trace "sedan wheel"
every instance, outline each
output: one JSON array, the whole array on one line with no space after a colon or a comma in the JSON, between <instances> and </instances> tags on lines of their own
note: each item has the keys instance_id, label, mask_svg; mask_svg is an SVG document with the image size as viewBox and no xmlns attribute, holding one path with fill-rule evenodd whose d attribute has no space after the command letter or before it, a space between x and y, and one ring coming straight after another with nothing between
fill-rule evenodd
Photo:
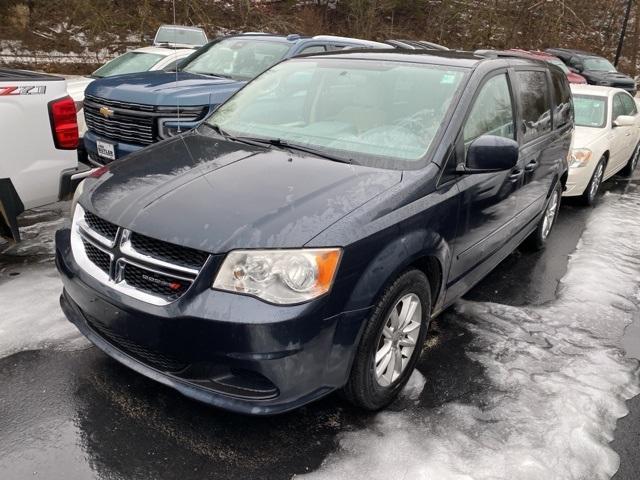
<instances>
[{"instance_id":1,"label":"sedan wheel","mask_svg":"<svg viewBox=\"0 0 640 480\"><path fill-rule=\"evenodd\" d=\"M560 194L559 194L558 190L554 190L552 193L550 198L542 220L542 229L541 234L543 242L546 240L550 232L555 220L558 211Z\"/></svg>"},{"instance_id":2,"label":"sedan wheel","mask_svg":"<svg viewBox=\"0 0 640 480\"><path fill-rule=\"evenodd\" d=\"M605 168L605 164L604 160L600 160L584 193L583 194L583 201L585 204L590 206L594 204L597 198L598 191L603 179Z\"/></svg>"}]
</instances>

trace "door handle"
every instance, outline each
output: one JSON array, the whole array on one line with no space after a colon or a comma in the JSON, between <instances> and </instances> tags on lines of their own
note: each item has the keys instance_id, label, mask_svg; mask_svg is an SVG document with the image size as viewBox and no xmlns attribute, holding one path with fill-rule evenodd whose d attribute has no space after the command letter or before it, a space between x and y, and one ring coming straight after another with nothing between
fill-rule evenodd
<instances>
[{"instance_id":1,"label":"door handle","mask_svg":"<svg viewBox=\"0 0 640 480\"><path fill-rule=\"evenodd\" d=\"M538 162L536 160L532 160L526 165L525 170L526 172L530 172L534 171L537 167L538 166Z\"/></svg>"},{"instance_id":2,"label":"door handle","mask_svg":"<svg viewBox=\"0 0 640 480\"><path fill-rule=\"evenodd\" d=\"M511 181L515 181L519 179L523 172L521 171L523 170L515 169L513 170L512 170L509 176L509 178Z\"/></svg>"}]
</instances>

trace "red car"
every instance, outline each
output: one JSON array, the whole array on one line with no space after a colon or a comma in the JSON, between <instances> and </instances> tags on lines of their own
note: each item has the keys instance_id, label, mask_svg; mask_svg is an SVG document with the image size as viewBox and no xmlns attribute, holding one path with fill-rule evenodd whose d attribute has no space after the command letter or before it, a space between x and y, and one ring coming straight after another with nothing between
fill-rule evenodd
<instances>
[{"instance_id":1,"label":"red car","mask_svg":"<svg viewBox=\"0 0 640 480\"><path fill-rule=\"evenodd\" d=\"M570 83L579 84L587 84L587 80L582 76L576 73L570 71L563 61L559 58L542 51L529 51L521 49L511 49L505 51L507 52L523 56L529 58L545 61L553 64L561 68L566 75Z\"/></svg>"}]
</instances>

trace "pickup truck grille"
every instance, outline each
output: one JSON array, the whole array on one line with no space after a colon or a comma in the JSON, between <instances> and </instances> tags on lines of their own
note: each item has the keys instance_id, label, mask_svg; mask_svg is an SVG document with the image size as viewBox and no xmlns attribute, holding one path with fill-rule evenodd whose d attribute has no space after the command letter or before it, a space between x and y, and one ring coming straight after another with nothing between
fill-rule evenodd
<instances>
[{"instance_id":1,"label":"pickup truck grille","mask_svg":"<svg viewBox=\"0 0 640 480\"><path fill-rule=\"evenodd\" d=\"M108 140L143 146L149 145L160 140L158 120L162 118L176 118L179 114L180 119L188 122L199 121L205 114L208 108L200 106L188 106L176 107L157 106L115 101L87 95L84 101L84 112L88 129L94 133Z\"/></svg>"},{"instance_id":2,"label":"pickup truck grille","mask_svg":"<svg viewBox=\"0 0 640 480\"><path fill-rule=\"evenodd\" d=\"M72 224L72 249L76 262L88 273L102 283L130 296L157 305L165 305L179 299L191 286L209 257L209 253L151 238L117 226L89 212L85 212L79 205Z\"/></svg>"},{"instance_id":3,"label":"pickup truck grille","mask_svg":"<svg viewBox=\"0 0 640 480\"><path fill-rule=\"evenodd\" d=\"M88 129L101 136L111 140L118 141L145 146L153 143L156 135L153 112L153 106L109 101L87 95L84 101L85 118ZM104 106L112 113L108 117L100 112Z\"/></svg>"}]
</instances>

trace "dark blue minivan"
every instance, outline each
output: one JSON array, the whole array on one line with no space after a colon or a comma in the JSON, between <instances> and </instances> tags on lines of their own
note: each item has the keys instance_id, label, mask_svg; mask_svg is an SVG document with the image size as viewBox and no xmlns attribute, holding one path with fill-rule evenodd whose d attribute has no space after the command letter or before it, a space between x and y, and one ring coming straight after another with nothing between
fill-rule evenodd
<instances>
[{"instance_id":1,"label":"dark blue minivan","mask_svg":"<svg viewBox=\"0 0 640 480\"><path fill-rule=\"evenodd\" d=\"M146 146L171 137L194 127L221 104L253 78L283 59L298 55L357 48L389 48L386 44L351 38L321 35L313 37L289 35L244 34L219 38L204 46L182 61L177 71L155 71L109 77L93 81L85 90L84 113L88 130L84 137L84 145L91 163L101 165L123 157Z\"/></svg>"},{"instance_id":2,"label":"dark blue minivan","mask_svg":"<svg viewBox=\"0 0 640 480\"><path fill-rule=\"evenodd\" d=\"M521 243L542 249L556 217L567 174L567 160L573 132L573 106L566 77L560 69L539 61L495 55L487 57L458 52L413 51L357 51L307 56L281 62L244 87L198 127L103 167L78 188L71 228L56 232L56 262L64 283L61 305L69 320L98 347L123 364L194 399L239 412L268 415L293 409L339 389L354 404L373 411L389 404L406 383L421 353L431 320L472 287Z\"/></svg>"}]
</instances>

